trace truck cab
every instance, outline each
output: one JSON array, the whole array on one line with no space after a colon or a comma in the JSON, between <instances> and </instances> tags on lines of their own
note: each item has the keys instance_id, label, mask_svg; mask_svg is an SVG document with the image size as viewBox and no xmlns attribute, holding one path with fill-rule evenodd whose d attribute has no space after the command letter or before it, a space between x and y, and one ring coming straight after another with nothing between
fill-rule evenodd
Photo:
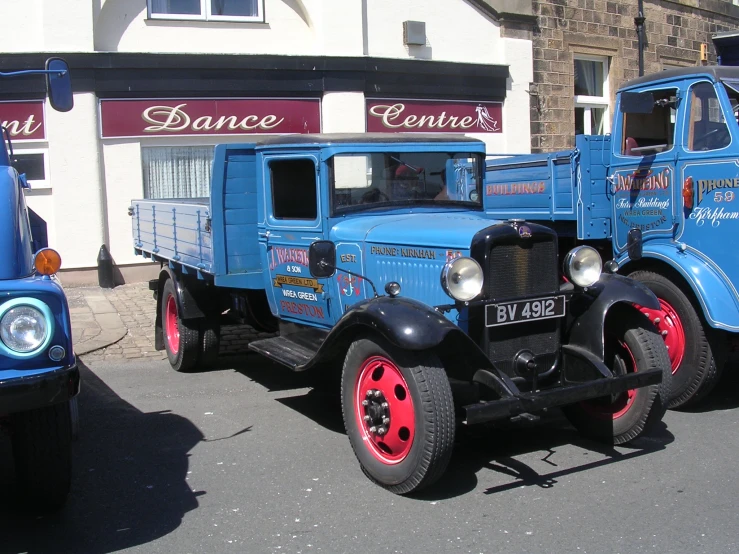
<instances>
[{"instance_id":1,"label":"truck cab","mask_svg":"<svg viewBox=\"0 0 739 554\"><path fill-rule=\"evenodd\" d=\"M668 345L675 376L671 406L678 407L700 401L716 383L727 353L727 338L739 332L739 263L727 248L739 228L739 124L739 67L703 67L671 70L640 78L626 84L617 94L612 136L577 136L574 151L491 160L487 164L489 180L514 183L525 175L542 186L536 192L505 197L486 195L486 212L492 217L510 214L514 207L527 217L547 222L569 240L568 245L579 243L594 245L619 265L620 271L648 285L660 298L661 310L644 310L660 329Z\"/></svg>"},{"instance_id":2,"label":"truck cab","mask_svg":"<svg viewBox=\"0 0 739 554\"><path fill-rule=\"evenodd\" d=\"M216 146L209 199L133 200L130 210L135 251L162 264L161 276L152 285L158 301L157 344L166 351L173 368L180 371L211 367L221 325L234 319L276 333L248 345L253 350L293 370L318 372L339 385L347 434L362 469L372 481L400 495L419 490L440 478L450 458L456 426L513 418L534 418L545 408L560 406L581 433L612 443L623 443L649 432L664 413L670 378L668 352L656 329L632 305L660 306L653 294L636 282L603 271L598 251L585 245L560 256L556 232L520 218L490 221L483 208L485 143L465 137L368 134L285 135L247 144Z\"/></svg>"},{"instance_id":3,"label":"truck cab","mask_svg":"<svg viewBox=\"0 0 739 554\"><path fill-rule=\"evenodd\" d=\"M44 511L61 508L69 491L71 476L71 449L72 429L76 419L76 395L79 390L79 374L72 345L70 316L64 291L55 275L62 263L58 252L39 244L39 237L34 237L23 191L31 185L12 167L12 145L9 138L0 146L0 429L10 433L20 501L31 509ZM51 107L67 112L73 105L68 65L61 59L49 59L45 70L32 70L0 74L2 78L28 74L46 74Z\"/></svg>"}]
</instances>

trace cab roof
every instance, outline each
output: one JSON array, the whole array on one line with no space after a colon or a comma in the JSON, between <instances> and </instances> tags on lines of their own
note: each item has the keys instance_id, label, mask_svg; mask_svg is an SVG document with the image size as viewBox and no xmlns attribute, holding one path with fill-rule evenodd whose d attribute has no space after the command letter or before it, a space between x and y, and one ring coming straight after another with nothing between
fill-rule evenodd
<instances>
[{"instance_id":1,"label":"cab roof","mask_svg":"<svg viewBox=\"0 0 739 554\"><path fill-rule=\"evenodd\" d=\"M637 78L626 83L622 86L620 90L627 90L636 87L654 83L667 82L682 79L688 76L705 76L717 81L723 79L739 79L739 67L735 66L705 66L703 67L691 67L672 69Z\"/></svg>"}]
</instances>

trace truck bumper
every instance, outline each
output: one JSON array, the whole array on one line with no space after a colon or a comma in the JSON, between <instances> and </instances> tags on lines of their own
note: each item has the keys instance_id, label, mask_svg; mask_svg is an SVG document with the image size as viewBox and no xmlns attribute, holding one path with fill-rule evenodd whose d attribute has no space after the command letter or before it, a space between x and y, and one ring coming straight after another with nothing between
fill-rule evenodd
<instances>
[{"instance_id":1,"label":"truck bumper","mask_svg":"<svg viewBox=\"0 0 739 554\"><path fill-rule=\"evenodd\" d=\"M662 379L662 371L658 369L634 373L622 376L605 377L582 383L570 384L531 393L515 393L511 396L497 400L465 406L466 424L477 424L511 417L519 414L539 411L543 409L567 405L590 399L617 394L633 389L660 383Z\"/></svg>"},{"instance_id":2,"label":"truck bumper","mask_svg":"<svg viewBox=\"0 0 739 554\"><path fill-rule=\"evenodd\" d=\"M0 380L0 416L44 407L68 401L80 391L80 376L78 366L75 364L71 366L55 369L47 372L26 377Z\"/></svg>"}]
</instances>

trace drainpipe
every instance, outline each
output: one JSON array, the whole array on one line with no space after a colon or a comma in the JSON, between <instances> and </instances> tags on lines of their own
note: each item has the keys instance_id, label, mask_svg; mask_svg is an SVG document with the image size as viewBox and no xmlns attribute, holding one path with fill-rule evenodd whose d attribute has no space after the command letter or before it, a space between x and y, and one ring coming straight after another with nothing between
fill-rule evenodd
<instances>
[{"instance_id":1,"label":"drainpipe","mask_svg":"<svg viewBox=\"0 0 739 554\"><path fill-rule=\"evenodd\" d=\"M644 76L644 49L645 45L644 34L644 24L645 20L644 13L643 0L638 0L638 13L634 20L638 41L638 64L639 76Z\"/></svg>"}]
</instances>

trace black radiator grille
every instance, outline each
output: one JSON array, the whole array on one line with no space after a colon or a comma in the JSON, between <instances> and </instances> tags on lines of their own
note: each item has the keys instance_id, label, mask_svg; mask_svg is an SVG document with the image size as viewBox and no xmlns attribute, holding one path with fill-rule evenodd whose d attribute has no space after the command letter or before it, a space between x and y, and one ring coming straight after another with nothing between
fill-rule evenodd
<instances>
[{"instance_id":1,"label":"black radiator grille","mask_svg":"<svg viewBox=\"0 0 739 554\"><path fill-rule=\"evenodd\" d=\"M489 247L486 271L486 294L488 299L500 301L516 298L556 295L559 289L558 255L556 237L551 235L523 239L517 238L497 243L493 242ZM539 374L548 371L556 362L559 350L560 319L550 319L536 322L521 323L488 328L486 339L488 356L497 368L511 376L516 375L514 362L517 354L525 350L535 354Z\"/></svg>"},{"instance_id":2,"label":"black radiator grille","mask_svg":"<svg viewBox=\"0 0 739 554\"><path fill-rule=\"evenodd\" d=\"M489 299L501 300L529 296L552 294L558 290L558 275L556 242L547 236L544 242L523 241L519 244L493 244L490 249L486 271L486 294Z\"/></svg>"}]
</instances>

